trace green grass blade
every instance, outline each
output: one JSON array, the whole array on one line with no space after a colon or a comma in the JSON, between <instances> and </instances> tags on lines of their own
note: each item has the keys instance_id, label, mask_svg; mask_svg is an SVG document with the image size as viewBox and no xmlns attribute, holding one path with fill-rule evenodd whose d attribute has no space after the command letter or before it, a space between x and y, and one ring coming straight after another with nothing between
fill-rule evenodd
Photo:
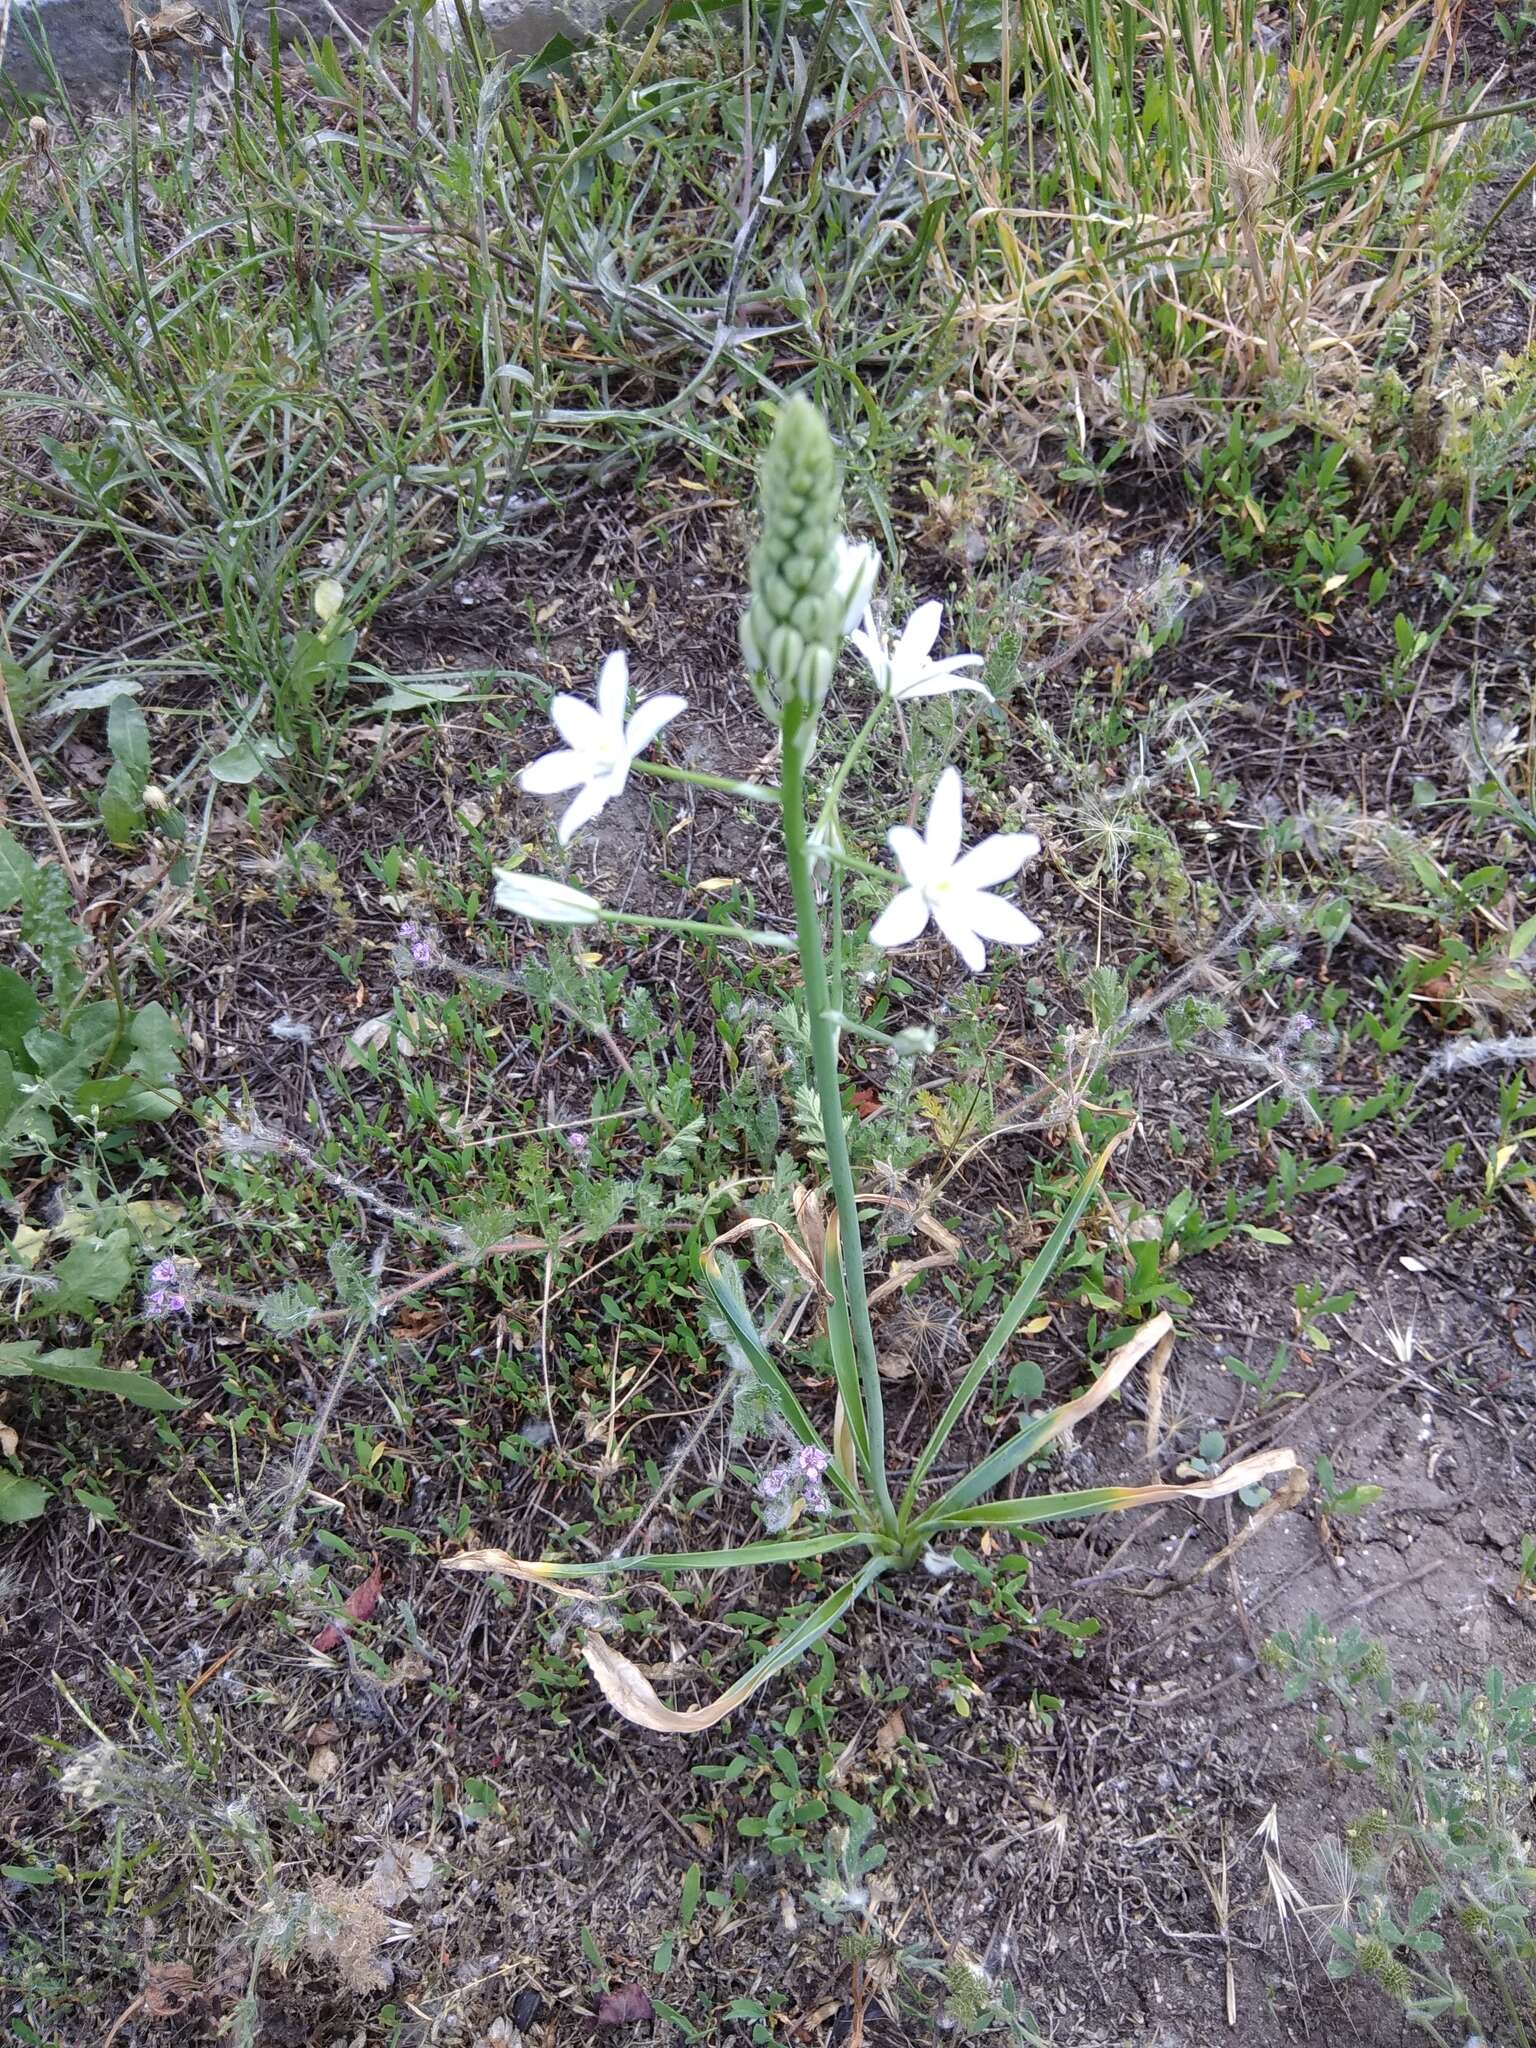
<instances>
[{"instance_id":1,"label":"green grass blade","mask_svg":"<svg viewBox=\"0 0 1536 2048\"><path fill-rule=\"evenodd\" d=\"M918 1458L904 1496L901 1510L903 1521L910 1512L918 1490L967 1407L1023 1319L1028 1314L1065 1251L1076 1226L1100 1182L1112 1152L1120 1140L1118 1135L1085 1170L1080 1184L1055 1228L1025 1273L984 1346L962 1380Z\"/></svg>"}]
</instances>

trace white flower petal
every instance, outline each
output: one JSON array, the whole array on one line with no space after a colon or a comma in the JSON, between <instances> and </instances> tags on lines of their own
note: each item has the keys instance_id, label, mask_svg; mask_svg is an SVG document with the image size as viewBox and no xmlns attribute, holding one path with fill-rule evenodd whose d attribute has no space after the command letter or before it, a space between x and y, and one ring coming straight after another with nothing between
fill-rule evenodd
<instances>
[{"instance_id":1,"label":"white flower petal","mask_svg":"<svg viewBox=\"0 0 1536 2048\"><path fill-rule=\"evenodd\" d=\"M925 834L926 847L931 862L937 867L948 870L959 856L963 829L963 787L959 773L953 766L947 766L939 777L931 803Z\"/></svg>"},{"instance_id":2,"label":"white flower petal","mask_svg":"<svg viewBox=\"0 0 1536 2048\"><path fill-rule=\"evenodd\" d=\"M930 905L935 922L945 937L958 952L970 970L978 973L984 970L986 962L985 948L966 917L966 908L977 899L943 892L933 897Z\"/></svg>"},{"instance_id":3,"label":"white flower petal","mask_svg":"<svg viewBox=\"0 0 1536 2048\"><path fill-rule=\"evenodd\" d=\"M625 778L621 776L595 776L584 784L564 813L557 828L557 836L561 845L567 845L582 827L596 818L609 801L623 790Z\"/></svg>"},{"instance_id":4,"label":"white flower petal","mask_svg":"<svg viewBox=\"0 0 1536 2048\"><path fill-rule=\"evenodd\" d=\"M597 709L609 734L616 736L622 733L629 694L629 674L626 655L620 650L606 656L600 671L597 687Z\"/></svg>"},{"instance_id":5,"label":"white flower petal","mask_svg":"<svg viewBox=\"0 0 1536 2048\"><path fill-rule=\"evenodd\" d=\"M933 865L926 842L918 832L908 826L895 826L888 831L887 843L895 855L906 883L921 889L928 883L933 871Z\"/></svg>"},{"instance_id":6,"label":"white flower petal","mask_svg":"<svg viewBox=\"0 0 1536 2048\"><path fill-rule=\"evenodd\" d=\"M894 693L899 702L907 702L965 691L974 692L994 702L993 693L979 681L965 677L957 672L966 658L957 657L950 663L932 665L924 674L897 687Z\"/></svg>"},{"instance_id":7,"label":"white flower petal","mask_svg":"<svg viewBox=\"0 0 1536 2048\"><path fill-rule=\"evenodd\" d=\"M969 890L985 890L1009 879L1028 861L1040 853L1040 843L1036 835L1024 833L991 834L961 856L951 871L952 879L957 886Z\"/></svg>"},{"instance_id":8,"label":"white flower petal","mask_svg":"<svg viewBox=\"0 0 1536 2048\"><path fill-rule=\"evenodd\" d=\"M968 925L981 939L1022 947L1032 946L1040 942L1043 933L1013 902L999 896L979 891L954 891L947 894L947 900L957 919Z\"/></svg>"},{"instance_id":9,"label":"white flower petal","mask_svg":"<svg viewBox=\"0 0 1536 2048\"><path fill-rule=\"evenodd\" d=\"M601 755L605 752L610 737L601 714L594 706L568 693L560 693L555 696L549 708L549 715L561 737L569 747L580 753Z\"/></svg>"},{"instance_id":10,"label":"white flower petal","mask_svg":"<svg viewBox=\"0 0 1536 2048\"><path fill-rule=\"evenodd\" d=\"M497 868L495 898L498 907L537 922L577 925L597 923L602 917L601 905L586 893L547 877Z\"/></svg>"},{"instance_id":11,"label":"white flower petal","mask_svg":"<svg viewBox=\"0 0 1536 2048\"><path fill-rule=\"evenodd\" d=\"M942 622L943 606L939 600L929 600L917 607L907 621L894 650L894 663L898 671L906 669L915 673L926 666Z\"/></svg>"},{"instance_id":12,"label":"white flower petal","mask_svg":"<svg viewBox=\"0 0 1536 2048\"><path fill-rule=\"evenodd\" d=\"M865 618L882 565L877 550L869 543L854 543L840 536L836 544L837 563L833 587L843 602L842 630L845 636Z\"/></svg>"},{"instance_id":13,"label":"white flower petal","mask_svg":"<svg viewBox=\"0 0 1536 2048\"><path fill-rule=\"evenodd\" d=\"M519 787L529 794L548 795L562 793L586 781L590 771L589 756L565 747L543 755L526 765L520 772L518 778Z\"/></svg>"},{"instance_id":14,"label":"white flower petal","mask_svg":"<svg viewBox=\"0 0 1536 2048\"><path fill-rule=\"evenodd\" d=\"M900 891L876 920L869 933L870 942L884 948L894 948L910 944L921 935L929 920L929 906L919 889L909 887Z\"/></svg>"},{"instance_id":15,"label":"white flower petal","mask_svg":"<svg viewBox=\"0 0 1536 2048\"><path fill-rule=\"evenodd\" d=\"M890 655L880 634L872 625L851 633L851 642L865 661L878 691L883 695L890 693L892 676Z\"/></svg>"},{"instance_id":16,"label":"white flower petal","mask_svg":"<svg viewBox=\"0 0 1536 2048\"><path fill-rule=\"evenodd\" d=\"M660 693L642 701L629 721L625 734L624 751L631 762L651 744L667 723L687 709L687 700L676 694Z\"/></svg>"}]
</instances>

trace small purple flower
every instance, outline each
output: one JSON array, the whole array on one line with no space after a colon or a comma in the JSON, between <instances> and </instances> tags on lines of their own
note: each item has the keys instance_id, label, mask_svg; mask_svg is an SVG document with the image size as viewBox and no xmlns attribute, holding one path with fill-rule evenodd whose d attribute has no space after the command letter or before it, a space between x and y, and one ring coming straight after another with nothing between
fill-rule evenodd
<instances>
[{"instance_id":1,"label":"small purple flower","mask_svg":"<svg viewBox=\"0 0 1536 2048\"><path fill-rule=\"evenodd\" d=\"M189 1313L192 1305L195 1269L191 1262L169 1257L157 1261L150 1271L150 1285L143 1302L143 1314L147 1319L161 1320Z\"/></svg>"},{"instance_id":2,"label":"small purple flower","mask_svg":"<svg viewBox=\"0 0 1536 2048\"><path fill-rule=\"evenodd\" d=\"M815 1447L805 1445L798 1454L797 1460L802 1486L802 1497L807 1508L813 1513L822 1514L829 1512L830 1504L823 1483L823 1477L830 1461L827 1452Z\"/></svg>"},{"instance_id":3,"label":"small purple flower","mask_svg":"<svg viewBox=\"0 0 1536 2048\"><path fill-rule=\"evenodd\" d=\"M795 1503L799 1500L810 1512L820 1515L828 1514L832 1508L822 1480L831 1460L825 1451L813 1446L802 1446L793 1456L768 1470L759 1482L759 1493L770 1509L765 1517L769 1527L775 1529L787 1526Z\"/></svg>"},{"instance_id":4,"label":"small purple flower","mask_svg":"<svg viewBox=\"0 0 1536 2048\"><path fill-rule=\"evenodd\" d=\"M770 1501L778 1501L784 1494L794 1476L794 1466L792 1461L772 1467L761 1479L759 1489L763 1497Z\"/></svg>"},{"instance_id":5,"label":"small purple flower","mask_svg":"<svg viewBox=\"0 0 1536 2048\"><path fill-rule=\"evenodd\" d=\"M411 960L417 965L423 967L432 966L436 958L436 951L430 931L414 920L407 920L399 926L398 939L407 947Z\"/></svg>"}]
</instances>

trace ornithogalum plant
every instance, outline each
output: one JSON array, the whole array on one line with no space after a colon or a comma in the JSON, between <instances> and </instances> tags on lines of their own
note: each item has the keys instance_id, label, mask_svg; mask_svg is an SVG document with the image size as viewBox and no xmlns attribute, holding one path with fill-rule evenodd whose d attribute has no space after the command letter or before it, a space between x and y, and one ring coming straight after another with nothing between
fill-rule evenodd
<instances>
[{"instance_id":1,"label":"ornithogalum plant","mask_svg":"<svg viewBox=\"0 0 1536 2048\"><path fill-rule=\"evenodd\" d=\"M586 1560L519 1560L500 1550L469 1551L448 1561L455 1569L503 1573L571 1596L622 1573L736 1569L849 1554L859 1559L848 1577L782 1635L736 1684L704 1708L667 1707L641 1672L592 1628L584 1652L600 1688L626 1718L656 1729L686 1733L711 1726L825 1636L882 1575L921 1563L942 1570L942 1545L970 1530L1016 1530L1183 1497L1220 1498L1297 1465L1293 1451L1268 1451L1194 1484L1147 1484L997 1500L996 1491L1114 1393L1140 1360L1172 1335L1167 1315L1156 1316L1114 1351L1084 1394L1027 1421L963 1477L943 1487L929 1483L948 1442L1036 1301L1095 1192L1107 1153L1091 1164L905 1476L892 1473L887 1458L884 1402L839 1072L840 1034L868 1028L848 1014L844 989L842 877L849 869L885 884L895 878L847 850L837 803L850 767L894 704L955 690L978 690L975 655L929 659L941 625L937 606L923 606L892 645L872 613L879 557L841 535L839 463L819 412L799 398L784 405L759 478L762 526L740 640L756 700L780 732L783 777L775 790L643 761L644 749L686 706L673 695L651 696L629 713L627 669L619 655L605 663L596 706L559 695L550 710L566 747L529 764L522 785L534 793L573 795L559 825L562 843L597 816L637 767L775 806L795 913L795 937L738 929L740 939L798 952L833 1208L795 1258L820 1297L836 1388L835 1410L824 1426L811 1414L753 1320L737 1267L719 1241L702 1255L702 1276L717 1309L716 1335L784 1450L760 1483L767 1537L728 1549ZM984 967L987 942L1026 947L1041 937L1027 915L998 891L1039 849L1029 833L996 833L963 851L963 786L949 766L938 776L923 834L899 824L887 835L903 884L871 926L869 940L885 948L913 944L932 922L974 972ZM736 928L610 913L596 898L551 878L498 870L497 902L508 911L548 925L636 924L720 934ZM847 639L867 662L878 698L847 754L823 779L815 816L808 793L820 716ZM920 1049L921 1032L886 1041L900 1053Z\"/></svg>"}]
</instances>

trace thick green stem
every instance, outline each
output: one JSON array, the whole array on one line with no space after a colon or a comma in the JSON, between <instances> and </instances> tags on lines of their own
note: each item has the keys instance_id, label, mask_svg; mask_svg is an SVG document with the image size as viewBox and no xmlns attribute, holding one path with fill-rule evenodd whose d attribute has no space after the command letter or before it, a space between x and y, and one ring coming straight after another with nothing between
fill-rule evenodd
<instances>
[{"instance_id":1,"label":"thick green stem","mask_svg":"<svg viewBox=\"0 0 1536 2048\"><path fill-rule=\"evenodd\" d=\"M869 1433L871 1470L869 1474L884 1531L895 1536L898 1524L885 1467L883 1399L869 1310L855 1188L847 1143L838 1067L837 1032L828 1015L833 1010L821 926L816 906L812 856L806 811L804 774L814 727L810 715L792 701L784 708L782 814L788 873L795 906L799 954L803 972L813 1061L831 1181L839 1219L844 1279Z\"/></svg>"}]
</instances>

